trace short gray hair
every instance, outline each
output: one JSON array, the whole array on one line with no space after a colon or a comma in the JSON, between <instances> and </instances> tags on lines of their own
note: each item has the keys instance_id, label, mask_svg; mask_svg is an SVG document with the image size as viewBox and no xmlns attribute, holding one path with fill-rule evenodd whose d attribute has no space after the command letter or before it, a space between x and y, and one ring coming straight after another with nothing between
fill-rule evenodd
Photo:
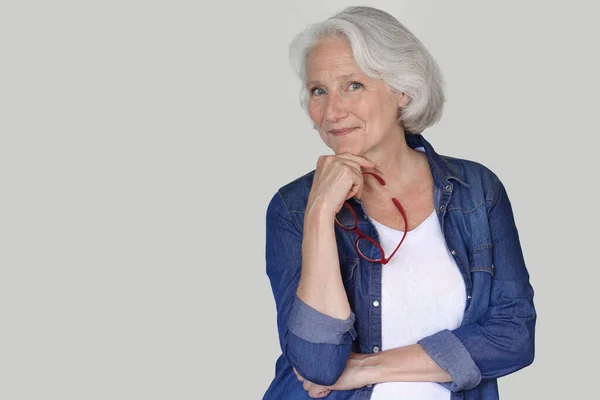
<instances>
[{"instance_id":1,"label":"short gray hair","mask_svg":"<svg viewBox=\"0 0 600 400\"><path fill-rule=\"evenodd\" d=\"M441 116L445 99L443 87L444 83L441 72L434 58L419 40L395 18L386 12L370 7L348 7L326 20L310 25L295 37L290 46L290 62L303 83L301 93L301 105L306 109L309 94L305 86L306 78L306 59L311 49L321 39L329 37L343 37L349 42L358 66L368 76L375 79L382 79L393 92L404 92L410 97L410 103L399 111L399 119L407 132L420 133L426 128L438 122Z\"/></svg>"}]
</instances>

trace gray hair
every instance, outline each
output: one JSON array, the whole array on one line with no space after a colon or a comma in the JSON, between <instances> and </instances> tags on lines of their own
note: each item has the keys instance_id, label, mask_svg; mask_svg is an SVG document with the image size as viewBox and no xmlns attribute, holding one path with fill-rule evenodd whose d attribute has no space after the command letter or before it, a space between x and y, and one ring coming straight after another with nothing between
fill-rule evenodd
<instances>
[{"instance_id":1,"label":"gray hair","mask_svg":"<svg viewBox=\"0 0 600 400\"><path fill-rule=\"evenodd\" d=\"M310 25L295 37L290 46L290 61L301 81L306 83L306 59L311 49L321 39L329 37L342 37L348 41L352 49L354 58L362 72L373 79L382 79L393 92L402 92L407 94L410 100L406 107L399 110L399 120L408 133L420 133L426 128L438 122L441 116L445 99L443 88L444 84L441 72L434 58L419 40L395 18L386 12L370 7L348 7L326 20ZM309 94L303 83L301 93L301 104L306 110Z\"/></svg>"}]
</instances>

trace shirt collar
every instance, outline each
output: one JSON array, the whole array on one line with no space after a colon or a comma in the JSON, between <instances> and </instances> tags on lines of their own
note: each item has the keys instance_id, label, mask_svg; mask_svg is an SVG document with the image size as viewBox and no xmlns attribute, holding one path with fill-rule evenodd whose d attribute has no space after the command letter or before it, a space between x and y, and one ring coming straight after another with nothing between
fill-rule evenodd
<instances>
[{"instance_id":1,"label":"shirt collar","mask_svg":"<svg viewBox=\"0 0 600 400\"><path fill-rule=\"evenodd\" d=\"M447 182L454 180L466 187L470 187L465 178L455 170L445 158L437 154L429 142L420 134L405 133L405 138L409 147L413 148L423 147L428 158L435 181L441 180ZM441 181L437 183L443 184Z\"/></svg>"}]
</instances>

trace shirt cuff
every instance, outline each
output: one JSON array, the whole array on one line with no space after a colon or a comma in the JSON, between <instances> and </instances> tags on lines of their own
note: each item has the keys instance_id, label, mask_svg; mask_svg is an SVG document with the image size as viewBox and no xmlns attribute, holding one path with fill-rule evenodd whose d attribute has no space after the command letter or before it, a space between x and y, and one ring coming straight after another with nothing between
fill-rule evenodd
<instances>
[{"instance_id":1,"label":"shirt cuff","mask_svg":"<svg viewBox=\"0 0 600 400\"><path fill-rule=\"evenodd\" d=\"M355 318L355 314L351 312L349 318L344 320L331 317L320 312L309 306L296 296L288 319L288 330L300 338L312 343L332 344L337 345L341 344L345 341L344 337L348 332L353 340L357 337L354 326Z\"/></svg>"},{"instance_id":2,"label":"shirt cuff","mask_svg":"<svg viewBox=\"0 0 600 400\"><path fill-rule=\"evenodd\" d=\"M433 360L443 369L449 373L453 380L450 384L449 389L454 392L471 389L478 385L482 379L480 370L475 363L469 352L460 340L449 330L443 330L435 334L427 337L418 342Z\"/></svg>"}]
</instances>

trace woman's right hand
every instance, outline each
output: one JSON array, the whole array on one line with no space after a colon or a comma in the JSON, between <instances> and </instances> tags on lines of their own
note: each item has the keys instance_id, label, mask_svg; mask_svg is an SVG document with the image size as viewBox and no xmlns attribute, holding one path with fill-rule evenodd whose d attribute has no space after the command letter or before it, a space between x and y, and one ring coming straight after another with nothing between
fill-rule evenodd
<instances>
[{"instance_id":1,"label":"woman's right hand","mask_svg":"<svg viewBox=\"0 0 600 400\"><path fill-rule=\"evenodd\" d=\"M307 215L314 207L318 207L320 211L334 215L341 209L345 201L352 197L361 198L364 184L362 168L367 169L371 169L375 168L375 164L369 160L363 157L347 153L343 154L319 157L307 205Z\"/></svg>"}]
</instances>

